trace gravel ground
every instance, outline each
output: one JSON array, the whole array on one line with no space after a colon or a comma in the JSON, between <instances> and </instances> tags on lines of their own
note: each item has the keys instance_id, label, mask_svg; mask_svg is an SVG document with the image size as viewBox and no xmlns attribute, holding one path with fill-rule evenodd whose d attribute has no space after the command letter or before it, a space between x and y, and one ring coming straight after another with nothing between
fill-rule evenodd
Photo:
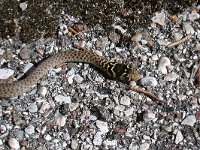
<instances>
[{"instance_id":1,"label":"gravel ground","mask_svg":"<svg viewBox=\"0 0 200 150\"><path fill-rule=\"evenodd\" d=\"M180 13L172 16L165 10L152 14L152 23L146 28L139 28L135 35L131 35L127 32L129 27L120 18L116 18L115 22L112 26L113 30L107 35L102 27L99 23L92 28L88 27L77 18L64 13L60 16L60 23L56 37L41 39L28 44L23 43L17 38L0 39L0 79L4 79L8 82L12 82L23 76L35 64L49 55L62 50L67 50L78 44L89 49L110 60L135 64L143 75L140 87L150 91L158 96L167 102L167 104L160 104L156 103L142 94L127 90L128 85L124 84L120 82L107 79L94 68L87 64L74 64L70 63L49 70L49 74L43 77L33 89L27 93L21 96L7 100L2 99L0 107L0 149L36 149L40 150L51 149L128 149L132 150L165 149L200 149L200 113L199 109L200 101L199 95L200 91L195 85L194 80L198 67L198 63L200 48L200 17L199 13L200 9L200 5L194 5L190 8L187 8ZM72 34L67 28L71 26L80 31L84 37L83 41L77 36ZM135 86L134 81L130 85ZM178 44L173 47L172 43ZM186 41L179 42L181 39Z\"/></svg>"}]
</instances>

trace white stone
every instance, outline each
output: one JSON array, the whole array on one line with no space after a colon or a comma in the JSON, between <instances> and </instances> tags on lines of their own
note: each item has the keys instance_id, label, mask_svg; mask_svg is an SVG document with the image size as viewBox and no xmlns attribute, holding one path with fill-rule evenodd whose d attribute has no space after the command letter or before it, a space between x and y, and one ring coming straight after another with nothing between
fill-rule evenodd
<instances>
[{"instance_id":1,"label":"white stone","mask_svg":"<svg viewBox=\"0 0 200 150\"><path fill-rule=\"evenodd\" d=\"M156 16L155 15L152 19L153 22L158 24L162 26L165 24L165 13L164 12L160 12L162 13L158 13Z\"/></svg>"},{"instance_id":2,"label":"white stone","mask_svg":"<svg viewBox=\"0 0 200 150\"><path fill-rule=\"evenodd\" d=\"M181 123L183 125L193 126L196 122L196 118L195 115L190 115L186 117Z\"/></svg>"},{"instance_id":3,"label":"white stone","mask_svg":"<svg viewBox=\"0 0 200 150\"><path fill-rule=\"evenodd\" d=\"M145 142L146 143L144 143L140 145L140 149L138 150L148 150L150 146L150 144Z\"/></svg>"},{"instance_id":4,"label":"white stone","mask_svg":"<svg viewBox=\"0 0 200 150\"><path fill-rule=\"evenodd\" d=\"M188 15L189 20L192 21L193 21L200 18L200 16L198 12L196 11L192 11L191 14Z\"/></svg>"},{"instance_id":5,"label":"white stone","mask_svg":"<svg viewBox=\"0 0 200 150\"><path fill-rule=\"evenodd\" d=\"M80 103L70 103L69 106L69 110L72 111L76 110L78 108L79 104Z\"/></svg>"},{"instance_id":6,"label":"white stone","mask_svg":"<svg viewBox=\"0 0 200 150\"><path fill-rule=\"evenodd\" d=\"M85 79L82 77L78 74L77 73L74 77L74 80L78 83L80 83Z\"/></svg>"},{"instance_id":7,"label":"white stone","mask_svg":"<svg viewBox=\"0 0 200 150\"><path fill-rule=\"evenodd\" d=\"M19 141L18 141L14 138L10 138L8 142L9 146L14 149L16 150L20 148Z\"/></svg>"},{"instance_id":8,"label":"white stone","mask_svg":"<svg viewBox=\"0 0 200 150\"><path fill-rule=\"evenodd\" d=\"M155 77L151 77L147 76L141 79L141 84L144 86L150 86L154 87L157 86L158 83Z\"/></svg>"},{"instance_id":9,"label":"white stone","mask_svg":"<svg viewBox=\"0 0 200 150\"><path fill-rule=\"evenodd\" d=\"M156 118L155 114L151 111L148 111L143 114L143 118L145 122L148 122L155 119Z\"/></svg>"},{"instance_id":10,"label":"white stone","mask_svg":"<svg viewBox=\"0 0 200 150\"><path fill-rule=\"evenodd\" d=\"M175 32L174 35L174 37L176 41L182 39L183 37L183 35L179 32Z\"/></svg>"},{"instance_id":11,"label":"white stone","mask_svg":"<svg viewBox=\"0 0 200 150\"><path fill-rule=\"evenodd\" d=\"M127 106L129 106L131 103L131 101L129 97L125 95L126 96L121 97L120 104Z\"/></svg>"},{"instance_id":12,"label":"white stone","mask_svg":"<svg viewBox=\"0 0 200 150\"><path fill-rule=\"evenodd\" d=\"M183 135L182 135L181 131L178 130L176 134L175 143L176 144L180 143L183 139Z\"/></svg>"},{"instance_id":13,"label":"white stone","mask_svg":"<svg viewBox=\"0 0 200 150\"><path fill-rule=\"evenodd\" d=\"M76 140L72 140L71 142L71 146L72 150L77 150L78 148L78 141Z\"/></svg>"},{"instance_id":14,"label":"white stone","mask_svg":"<svg viewBox=\"0 0 200 150\"><path fill-rule=\"evenodd\" d=\"M152 60L157 61L159 59L157 55L152 55Z\"/></svg>"},{"instance_id":15,"label":"white stone","mask_svg":"<svg viewBox=\"0 0 200 150\"><path fill-rule=\"evenodd\" d=\"M183 25L184 31L185 29L186 34L194 34L195 32L193 28L189 22L184 22Z\"/></svg>"},{"instance_id":16,"label":"white stone","mask_svg":"<svg viewBox=\"0 0 200 150\"><path fill-rule=\"evenodd\" d=\"M102 133L107 133L109 131L107 122L102 121L98 120L96 121L96 125Z\"/></svg>"},{"instance_id":17,"label":"white stone","mask_svg":"<svg viewBox=\"0 0 200 150\"><path fill-rule=\"evenodd\" d=\"M56 126L57 124L60 128L61 127L65 126L66 122L66 118L67 119L65 116L61 115L57 115L55 116L55 120Z\"/></svg>"},{"instance_id":18,"label":"white stone","mask_svg":"<svg viewBox=\"0 0 200 150\"><path fill-rule=\"evenodd\" d=\"M26 129L25 127L25 132L30 135L35 133L35 129L33 125L29 125Z\"/></svg>"},{"instance_id":19,"label":"white stone","mask_svg":"<svg viewBox=\"0 0 200 150\"><path fill-rule=\"evenodd\" d=\"M162 57L159 62L158 69L161 73L166 74L167 72L167 68L166 67L171 65L171 63L170 59L166 57Z\"/></svg>"},{"instance_id":20,"label":"white stone","mask_svg":"<svg viewBox=\"0 0 200 150\"><path fill-rule=\"evenodd\" d=\"M137 42L141 41L142 35L143 34L139 33L135 35L130 39L133 41Z\"/></svg>"},{"instance_id":21,"label":"white stone","mask_svg":"<svg viewBox=\"0 0 200 150\"><path fill-rule=\"evenodd\" d=\"M50 108L50 104L48 102L44 101L42 104L42 106L40 108L39 112L41 113L45 113L46 110Z\"/></svg>"},{"instance_id":22,"label":"white stone","mask_svg":"<svg viewBox=\"0 0 200 150\"><path fill-rule=\"evenodd\" d=\"M43 86L39 88L38 93L40 95L43 97L45 97L47 92L47 88L44 86Z\"/></svg>"},{"instance_id":23,"label":"white stone","mask_svg":"<svg viewBox=\"0 0 200 150\"><path fill-rule=\"evenodd\" d=\"M37 107L36 103L32 103L32 104L28 106L28 108L29 112L34 113L36 113L38 111L38 107Z\"/></svg>"},{"instance_id":24,"label":"white stone","mask_svg":"<svg viewBox=\"0 0 200 150\"><path fill-rule=\"evenodd\" d=\"M177 81L175 80L179 77L178 76L177 74L172 72L173 73L167 73L164 78L165 81Z\"/></svg>"},{"instance_id":25,"label":"white stone","mask_svg":"<svg viewBox=\"0 0 200 150\"><path fill-rule=\"evenodd\" d=\"M58 95L57 94L54 98L56 102L61 103L71 103L71 99L70 96Z\"/></svg>"},{"instance_id":26,"label":"white stone","mask_svg":"<svg viewBox=\"0 0 200 150\"><path fill-rule=\"evenodd\" d=\"M44 136L44 139L47 141L49 141L53 138L48 134Z\"/></svg>"},{"instance_id":27,"label":"white stone","mask_svg":"<svg viewBox=\"0 0 200 150\"><path fill-rule=\"evenodd\" d=\"M24 3L20 3L20 7L22 10L23 12L27 7L27 2L22 2Z\"/></svg>"},{"instance_id":28,"label":"white stone","mask_svg":"<svg viewBox=\"0 0 200 150\"><path fill-rule=\"evenodd\" d=\"M111 147L116 148L117 144L117 140L111 140L105 139L107 140L103 141L103 145L107 148L106 149L109 147Z\"/></svg>"},{"instance_id":29,"label":"white stone","mask_svg":"<svg viewBox=\"0 0 200 150\"><path fill-rule=\"evenodd\" d=\"M103 140L101 136L103 134L101 132L97 132L94 137L93 142L94 145L101 145Z\"/></svg>"},{"instance_id":30,"label":"white stone","mask_svg":"<svg viewBox=\"0 0 200 150\"><path fill-rule=\"evenodd\" d=\"M133 114L134 110L134 108L130 107L132 108L127 109L124 113L127 117L131 116Z\"/></svg>"},{"instance_id":31,"label":"white stone","mask_svg":"<svg viewBox=\"0 0 200 150\"><path fill-rule=\"evenodd\" d=\"M7 68L3 68L1 69L0 70L0 79L7 79L13 75L14 73L15 72L11 69Z\"/></svg>"}]
</instances>

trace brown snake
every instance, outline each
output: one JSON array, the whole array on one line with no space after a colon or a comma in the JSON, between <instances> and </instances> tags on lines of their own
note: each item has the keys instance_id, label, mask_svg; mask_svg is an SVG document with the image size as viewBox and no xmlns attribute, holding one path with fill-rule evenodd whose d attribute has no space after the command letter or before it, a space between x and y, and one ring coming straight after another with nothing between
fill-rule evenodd
<instances>
[{"instance_id":1,"label":"brown snake","mask_svg":"<svg viewBox=\"0 0 200 150\"><path fill-rule=\"evenodd\" d=\"M129 81L133 80L138 81L141 77L140 73L135 69L130 67L127 65L114 62L110 62L98 55L92 52L88 51L80 51L70 50L68 51L64 51L56 53L56 54L49 57L40 63L39 64L27 77L23 79L13 83L0 83L0 98L4 98L15 97L21 95L26 92L30 90L33 86L37 84L38 80L43 76L48 73L49 68L52 68L66 62L81 62L91 64L102 70L105 73L111 78L126 82Z\"/></svg>"}]
</instances>

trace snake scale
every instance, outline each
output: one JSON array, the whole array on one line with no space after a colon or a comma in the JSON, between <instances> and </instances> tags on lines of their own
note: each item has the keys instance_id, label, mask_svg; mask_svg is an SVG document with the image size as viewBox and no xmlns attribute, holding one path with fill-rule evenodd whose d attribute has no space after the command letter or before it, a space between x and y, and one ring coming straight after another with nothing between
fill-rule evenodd
<instances>
[{"instance_id":1,"label":"snake scale","mask_svg":"<svg viewBox=\"0 0 200 150\"><path fill-rule=\"evenodd\" d=\"M126 82L129 81L133 80L138 81L141 77L140 72L133 68L128 65L120 63L107 61L107 60L93 52L89 51L80 51L71 50L67 51L63 51L56 53L56 54L49 57L40 63L38 65L27 77L23 79L16 82L10 83L0 83L0 98L6 98L15 97L21 95L26 92L30 90L33 86L37 84L37 83L41 77L48 73L49 68L52 68L61 64L68 62L77 62L87 63L95 66L100 69L111 78Z\"/></svg>"}]
</instances>

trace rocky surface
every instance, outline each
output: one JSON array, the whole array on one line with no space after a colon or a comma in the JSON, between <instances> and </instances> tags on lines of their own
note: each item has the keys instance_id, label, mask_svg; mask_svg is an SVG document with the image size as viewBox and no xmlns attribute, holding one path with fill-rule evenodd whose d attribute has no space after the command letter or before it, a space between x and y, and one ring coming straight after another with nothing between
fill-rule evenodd
<instances>
[{"instance_id":1,"label":"rocky surface","mask_svg":"<svg viewBox=\"0 0 200 150\"><path fill-rule=\"evenodd\" d=\"M12 82L22 77L27 70L50 54L56 53L58 51L70 49L77 44L92 50L112 61L118 61L135 64L143 75L141 87L151 91L167 102L167 104L159 104L146 97L142 94L127 90L128 85L115 81L106 78L88 64L75 64L69 63L49 70L49 74L45 76L27 93L16 98L8 99L1 99L0 104L0 149L37 149L41 150L50 149L128 149L132 150L163 149L200 149L200 132L199 123L200 117L199 104L200 106L199 89L194 85L195 74L197 70L197 63L199 59L200 24L199 19L200 5L194 4L193 7L186 8L181 12L175 15L171 15L168 11L164 10L151 14L152 21L146 29L139 29L135 35L130 35L128 26L120 18L116 18L116 23L112 25L113 29L106 35L101 24L97 24L92 28L87 27L80 19L62 12L57 38L41 38L29 44L23 43L17 38L0 39L0 58L1 74L7 74L0 79L6 79L6 82ZM72 34L67 28L77 23L84 25L84 29L80 28L85 39L81 40L78 36ZM172 47L168 47L169 44L182 39L189 35L191 36L187 40ZM20 9L26 9L26 4L21 4Z\"/></svg>"}]
</instances>

